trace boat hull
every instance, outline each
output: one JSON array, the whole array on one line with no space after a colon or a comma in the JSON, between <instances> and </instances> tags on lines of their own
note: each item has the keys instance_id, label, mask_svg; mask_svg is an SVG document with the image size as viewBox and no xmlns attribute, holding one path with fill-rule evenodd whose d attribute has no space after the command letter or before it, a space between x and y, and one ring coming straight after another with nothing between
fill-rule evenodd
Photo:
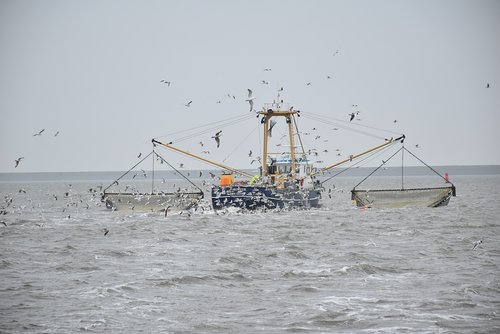
<instances>
[{"instance_id":1,"label":"boat hull","mask_svg":"<svg viewBox=\"0 0 500 334\"><path fill-rule=\"evenodd\" d=\"M446 187L430 188L398 189L380 190L352 190L352 199L358 207L391 208L416 207L436 207L448 205L451 195L455 196L455 190L453 186Z\"/></svg>"},{"instance_id":2,"label":"boat hull","mask_svg":"<svg viewBox=\"0 0 500 334\"><path fill-rule=\"evenodd\" d=\"M309 190L283 189L278 189L274 187L250 186L214 186L211 191L212 197L212 205L214 210L218 210L230 207L234 207L251 210L260 209L307 208L316 207L320 207L321 190L317 189Z\"/></svg>"},{"instance_id":3,"label":"boat hull","mask_svg":"<svg viewBox=\"0 0 500 334\"><path fill-rule=\"evenodd\" d=\"M178 192L174 193L157 193L153 194L131 193L105 193L102 198L102 200L108 209L115 210L160 211L164 211L168 208L169 211L182 210L188 210L198 205L198 204L203 197L203 192Z\"/></svg>"}]
</instances>

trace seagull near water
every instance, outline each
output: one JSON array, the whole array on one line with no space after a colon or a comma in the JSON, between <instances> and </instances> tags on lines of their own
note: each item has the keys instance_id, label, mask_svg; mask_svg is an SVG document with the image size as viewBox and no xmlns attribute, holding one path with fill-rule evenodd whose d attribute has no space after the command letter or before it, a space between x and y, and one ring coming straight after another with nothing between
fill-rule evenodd
<instances>
[{"instance_id":1,"label":"seagull near water","mask_svg":"<svg viewBox=\"0 0 500 334\"><path fill-rule=\"evenodd\" d=\"M473 246L472 250L475 250L483 241L481 240L479 240L475 242Z\"/></svg>"},{"instance_id":2,"label":"seagull near water","mask_svg":"<svg viewBox=\"0 0 500 334\"><path fill-rule=\"evenodd\" d=\"M253 109L253 101L255 98L254 96L253 98L253 93L251 89L247 89L248 91L248 97L245 101L249 102L250 108L250 113Z\"/></svg>"},{"instance_id":3,"label":"seagull near water","mask_svg":"<svg viewBox=\"0 0 500 334\"><path fill-rule=\"evenodd\" d=\"M24 160L24 157L20 157L17 159L15 159L15 167L16 169L23 158Z\"/></svg>"}]
</instances>

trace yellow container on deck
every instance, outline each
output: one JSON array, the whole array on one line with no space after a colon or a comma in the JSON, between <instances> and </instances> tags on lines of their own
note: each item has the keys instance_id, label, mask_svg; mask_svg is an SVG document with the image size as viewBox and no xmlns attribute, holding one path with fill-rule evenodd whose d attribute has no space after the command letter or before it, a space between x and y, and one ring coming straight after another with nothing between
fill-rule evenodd
<instances>
[{"instance_id":1,"label":"yellow container on deck","mask_svg":"<svg viewBox=\"0 0 500 334\"><path fill-rule=\"evenodd\" d=\"M233 175L231 174L222 174L220 180L220 185L223 186L228 186L233 185L234 181Z\"/></svg>"}]
</instances>

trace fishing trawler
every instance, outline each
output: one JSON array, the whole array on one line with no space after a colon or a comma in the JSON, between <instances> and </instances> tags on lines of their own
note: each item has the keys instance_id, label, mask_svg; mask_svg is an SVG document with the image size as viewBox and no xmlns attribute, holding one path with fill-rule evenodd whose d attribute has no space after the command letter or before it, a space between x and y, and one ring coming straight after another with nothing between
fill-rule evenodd
<instances>
[{"instance_id":1,"label":"fishing trawler","mask_svg":"<svg viewBox=\"0 0 500 334\"><path fill-rule=\"evenodd\" d=\"M211 201L213 209L218 210L231 207L249 210L262 209L303 209L320 207L321 203L323 187L317 177L331 169L370 153L399 142L404 136L393 139L385 139L382 144L356 155L351 155L346 159L322 168L316 168L308 158L297 124L297 117L300 117L300 112L282 100L278 91L278 97L273 103L265 104L261 111L256 112L263 128L263 142L261 160L261 164L256 175L226 165L206 158L175 146L173 142L163 143L156 139L151 140L154 146L160 146L219 168L224 171L220 178L220 184L211 186ZM280 152L270 152L269 147L270 132L275 123L284 121L286 125L288 141L287 149ZM241 176L245 180L235 181L235 175Z\"/></svg>"},{"instance_id":2,"label":"fishing trawler","mask_svg":"<svg viewBox=\"0 0 500 334\"><path fill-rule=\"evenodd\" d=\"M211 206L215 210L234 208L245 210L268 209L301 209L316 208L322 205L323 184L332 178L324 179L324 175L334 168L349 164L346 170L356 165L358 159L362 161L376 155L396 144L401 143L404 149L405 135L399 135L388 139L384 138L381 144L357 154L350 154L341 161L319 168L310 159L312 150L306 150L296 119L301 116L301 111L295 109L281 99L280 90L277 99L272 103L265 104L260 111L244 116L244 120L257 117L263 130L263 139L262 150L258 158L260 165L255 173L234 168L177 146L178 142L215 129L199 131L191 135L185 135L183 130L173 134L183 133L182 137L173 139L167 143L159 141L159 137L152 139L153 149L153 172L151 192L109 192L108 189L114 185L148 156L143 159L104 190L103 200L108 208L115 210L124 210L129 209L158 211L185 210L196 209L205 195L203 190L156 152L156 148L161 147L220 169L219 184L211 184L209 189ZM351 190L353 200L358 207L389 207L426 206L433 207L447 205L451 196L455 196L455 187L451 184L441 187L430 187L391 189L356 189L363 181ZM154 158L168 165L191 185L191 189L178 189L174 191L157 191L154 186ZM278 122L283 130L280 140L285 138L285 144L280 143L274 147L281 147L275 152L270 150L270 140L273 128ZM309 113L302 113L304 117L330 124L326 117ZM219 148L221 129L213 136ZM233 125L236 119L227 119L223 125ZM216 175L211 173L213 181Z\"/></svg>"}]
</instances>

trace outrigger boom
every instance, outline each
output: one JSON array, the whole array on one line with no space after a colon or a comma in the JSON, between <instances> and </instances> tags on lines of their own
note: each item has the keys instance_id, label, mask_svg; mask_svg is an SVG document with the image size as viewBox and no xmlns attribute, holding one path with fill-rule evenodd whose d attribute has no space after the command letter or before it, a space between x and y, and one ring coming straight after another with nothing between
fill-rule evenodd
<instances>
[{"instance_id":1,"label":"outrigger boom","mask_svg":"<svg viewBox=\"0 0 500 334\"><path fill-rule=\"evenodd\" d=\"M228 170L236 174L238 174L246 177L251 178L254 176L250 174L236 169L217 162L210 160L189 152L178 148L174 146L173 146L169 143L167 144L160 142L155 139L151 139L153 144L157 144L169 149L177 152L194 158L205 162L218 167L224 169Z\"/></svg>"},{"instance_id":2,"label":"outrigger boom","mask_svg":"<svg viewBox=\"0 0 500 334\"><path fill-rule=\"evenodd\" d=\"M349 156L349 158L343 160L333 164L320 169L316 172L312 173L311 176L315 176L319 174L321 174L331 169L341 165L348 162L352 161L352 160L367 154L382 148L398 141L402 141L405 139L405 135L403 135L395 139L392 139L392 138L388 140L384 143L367 150L358 154Z\"/></svg>"}]
</instances>

